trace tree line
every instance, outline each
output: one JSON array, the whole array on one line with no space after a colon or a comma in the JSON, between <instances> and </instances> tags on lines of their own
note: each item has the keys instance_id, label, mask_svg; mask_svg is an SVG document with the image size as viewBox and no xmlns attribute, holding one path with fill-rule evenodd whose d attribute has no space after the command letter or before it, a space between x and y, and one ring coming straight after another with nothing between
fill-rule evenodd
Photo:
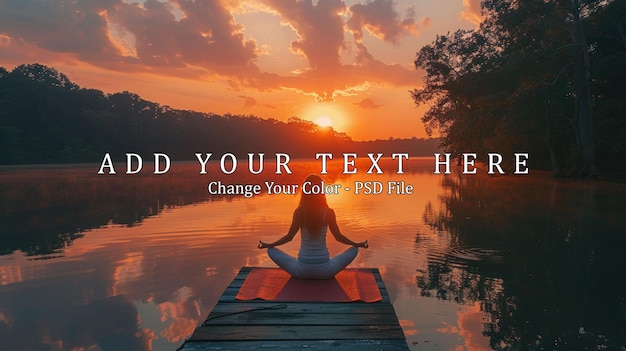
<instances>
[{"instance_id":1,"label":"tree line","mask_svg":"<svg viewBox=\"0 0 626 351\"><path fill-rule=\"evenodd\" d=\"M356 152L361 154L369 152L406 152L414 156L431 155L436 150L438 142L432 139L397 139L366 141L353 141L348 135L293 116L286 122L249 115L221 115L176 109L143 99L139 95L126 91L107 95L99 90L80 87L56 69L39 64L23 64L10 71L0 66L0 164L101 162L105 153L110 153L113 158L122 159L128 151L149 157L155 152L167 153L173 160L194 160L195 152L230 153L243 157L249 152L287 152L292 157L312 157L318 152Z\"/></svg>"},{"instance_id":2,"label":"tree line","mask_svg":"<svg viewBox=\"0 0 626 351\"><path fill-rule=\"evenodd\" d=\"M423 86L411 92L416 105L428 104L429 109L422 119L430 134L438 133L446 150L457 154L469 151L484 153L496 151L502 153L529 152L534 166L552 170L555 175L586 176L601 173L623 173L626 169L626 64L626 2L611 0L485 0L481 3L483 20L479 27L473 30L460 30L440 36L417 52L415 66L426 71Z\"/></svg>"}]
</instances>

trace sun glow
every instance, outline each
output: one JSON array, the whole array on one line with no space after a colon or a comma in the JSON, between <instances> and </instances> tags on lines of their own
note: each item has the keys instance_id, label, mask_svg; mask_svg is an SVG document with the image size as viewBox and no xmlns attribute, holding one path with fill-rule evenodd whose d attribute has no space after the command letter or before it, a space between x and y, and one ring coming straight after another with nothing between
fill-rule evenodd
<instances>
[{"instance_id":1,"label":"sun glow","mask_svg":"<svg viewBox=\"0 0 626 351\"><path fill-rule=\"evenodd\" d=\"M324 115L319 117L315 120L315 123L321 127L331 127L333 126L333 122L331 118L328 116Z\"/></svg>"},{"instance_id":2,"label":"sun glow","mask_svg":"<svg viewBox=\"0 0 626 351\"><path fill-rule=\"evenodd\" d=\"M302 118L313 122L319 126L324 128L329 127L341 132L348 132L346 130L349 126L349 120L342 106L332 103L316 103L306 107L301 113Z\"/></svg>"}]
</instances>

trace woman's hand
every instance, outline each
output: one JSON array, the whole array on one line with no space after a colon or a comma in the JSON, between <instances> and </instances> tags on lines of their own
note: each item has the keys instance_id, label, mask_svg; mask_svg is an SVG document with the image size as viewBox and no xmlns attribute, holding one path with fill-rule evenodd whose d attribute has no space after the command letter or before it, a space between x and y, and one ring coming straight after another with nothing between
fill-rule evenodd
<instances>
[{"instance_id":1,"label":"woman's hand","mask_svg":"<svg viewBox=\"0 0 626 351\"><path fill-rule=\"evenodd\" d=\"M368 242L366 239L365 241L356 243L354 246L358 247L367 248L369 247Z\"/></svg>"},{"instance_id":2,"label":"woman's hand","mask_svg":"<svg viewBox=\"0 0 626 351\"><path fill-rule=\"evenodd\" d=\"M258 248L261 249L273 247L272 245L264 242L263 241L259 241Z\"/></svg>"}]
</instances>

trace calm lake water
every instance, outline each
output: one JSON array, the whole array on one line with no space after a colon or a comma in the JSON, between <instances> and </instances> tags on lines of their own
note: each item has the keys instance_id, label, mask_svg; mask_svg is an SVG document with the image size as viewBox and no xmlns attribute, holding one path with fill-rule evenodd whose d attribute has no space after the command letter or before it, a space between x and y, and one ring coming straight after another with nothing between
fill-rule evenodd
<instances>
[{"instance_id":1,"label":"calm lake water","mask_svg":"<svg viewBox=\"0 0 626 351\"><path fill-rule=\"evenodd\" d=\"M343 175L339 164L332 164L325 182L352 189L328 196L329 205L335 209L342 232L354 240L369 240L370 248L359 253L353 267L379 267L411 349L420 350L626 350L626 185L558 180L533 172L528 176L447 175L435 175L431 158L408 161L402 174L396 174L396 162L384 161L382 175L366 174L369 163L361 164L357 175ZM224 183L259 184L269 181L285 184L299 184L308 173L320 173L319 162L291 161L292 175L275 175L270 164L261 176L249 175L243 162L234 175L223 175L216 164L210 164L208 175L200 175L198 163L175 163L166 175L152 175L148 164L139 175L96 175L99 165L0 168L0 350L175 350L207 315L241 266L274 266L263 251L256 248L259 239L273 240L286 233L298 195L212 196L206 191L208 182L221 179ZM386 194L372 195L354 194L355 181L381 181L386 190L389 180L415 186L413 195ZM344 248L329 237L331 254ZM299 238L284 248L296 255Z\"/></svg>"}]
</instances>

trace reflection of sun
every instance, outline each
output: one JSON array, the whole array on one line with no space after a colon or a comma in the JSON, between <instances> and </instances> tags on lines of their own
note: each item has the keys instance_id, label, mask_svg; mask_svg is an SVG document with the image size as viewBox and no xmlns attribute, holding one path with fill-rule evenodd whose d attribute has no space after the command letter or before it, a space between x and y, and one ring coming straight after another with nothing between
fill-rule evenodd
<instances>
[{"instance_id":1,"label":"reflection of sun","mask_svg":"<svg viewBox=\"0 0 626 351\"><path fill-rule=\"evenodd\" d=\"M319 117L315 120L315 123L321 127L331 127L333 126L333 122L331 118L328 116L324 115Z\"/></svg>"}]
</instances>

